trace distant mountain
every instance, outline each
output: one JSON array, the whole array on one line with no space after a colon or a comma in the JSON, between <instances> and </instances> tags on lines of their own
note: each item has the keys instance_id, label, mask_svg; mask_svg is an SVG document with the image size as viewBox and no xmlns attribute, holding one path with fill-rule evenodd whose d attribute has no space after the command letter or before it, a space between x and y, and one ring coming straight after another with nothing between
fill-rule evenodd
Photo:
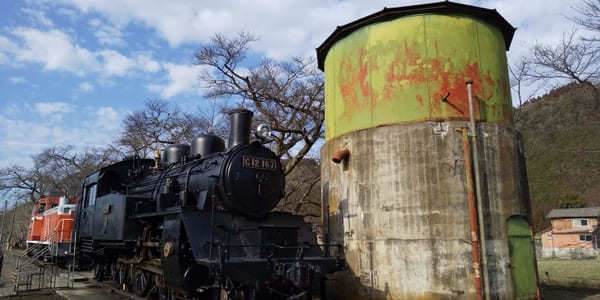
<instances>
[{"instance_id":1,"label":"distant mountain","mask_svg":"<svg viewBox=\"0 0 600 300\"><path fill-rule=\"evenodd\" d=\"M545 95L528 102L515 111L515 127L523 134L531 198L533 203L533 216L535 229L539 231L549 226L549 222L544 217L553 208L563 207L600 206L600 107L596 106L593 89L577 84L570 84L556 89Z\"/></svg>"}]
</instances>

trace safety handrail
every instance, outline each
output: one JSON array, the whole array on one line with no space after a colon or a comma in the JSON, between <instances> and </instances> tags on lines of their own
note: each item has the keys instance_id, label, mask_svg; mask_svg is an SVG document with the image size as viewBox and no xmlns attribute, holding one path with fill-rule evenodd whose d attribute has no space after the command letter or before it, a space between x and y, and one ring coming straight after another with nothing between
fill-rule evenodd
<instances>
[{"instance_id":1,"label":"safety handrail","mask_svg":"<svg viewBox=\"0 0 600 300\"><path fill-rule=\"evenodd\" d=\"M64 241L64 232L66 232L66 230L64 230L65 222L68 221L74 221L74 219L72 218L62 218L55 226L53 231L49 231L47 228L45 231L46 235L50 234L50 235L57 232L60 232L60 237L57 241L55 240L54 242L60 242ZM43 241L49 241L49 239L47 238ZM59 225L61 228L61 230L58 230ZM71 230L68 230L68 232L71 232ZM47 223L48 225L49 227L49 223Z\"/></svg>"}]
</instances>

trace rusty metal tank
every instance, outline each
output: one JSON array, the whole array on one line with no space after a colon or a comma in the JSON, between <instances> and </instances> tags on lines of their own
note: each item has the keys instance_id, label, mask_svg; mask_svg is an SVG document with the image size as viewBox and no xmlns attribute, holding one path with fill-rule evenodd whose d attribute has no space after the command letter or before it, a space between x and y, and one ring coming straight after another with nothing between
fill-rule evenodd
<instances>
[{"instance_id":1,"label":"rusty metal tank","mask_svg":"<svg viewBox=\"0 0 600 300\"><path fill-rule=\"evenodd\" d=\"M469 110L466 81L471 80L474 99L474 116L477 123L477 145L480 152L481 200L485 239L479 242L486 246L488 292L491 299L528 299L536 296L536 278L529 225L529 202L522 150L518 133L512 128L512 108L505 52L509 47L515 30L497 11L449 2L442 2L408 7L388 8L337 28L317 50L318 64L325 73L325 93L326 141L321 150L323 217L326 239L333 243L343 243L349 270L330 278L333 299L479 299L474 266L470 223L468 177L472 175L467 168L463 132L469 125Z\"/></svg>"}]
</instances>

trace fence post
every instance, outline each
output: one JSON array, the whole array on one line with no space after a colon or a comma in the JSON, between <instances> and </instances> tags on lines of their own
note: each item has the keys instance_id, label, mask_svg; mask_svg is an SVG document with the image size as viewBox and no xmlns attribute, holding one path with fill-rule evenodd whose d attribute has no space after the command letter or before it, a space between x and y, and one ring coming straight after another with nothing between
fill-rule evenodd
<instances>
[{"instance_id":1,"label":"fence post","mask_svg":"<svg viewBox=\"0 0 600 300\"><path fill-rule=\"evenodd\" d=\"M11 220L11 224L9 234L7 240L7 244L6 248L7 252L10 248L12 246L10 245L12 237L14 226L14 221L16 212L17 204L16 202L13 207L13 212Z\"/></svg>"},{"instance_id":2,"label":"fence post","mask_svg":"<svg viewBox=\"0 0 600 300\"><path fill-rule=\"evenodd\" d=\"M3 247L4 231L5 218L7 210L7 200L5 200L4 203L4 208L2 216L2 222L0 226L0 249L4 248Z\"/></svg>"}]
</instances>

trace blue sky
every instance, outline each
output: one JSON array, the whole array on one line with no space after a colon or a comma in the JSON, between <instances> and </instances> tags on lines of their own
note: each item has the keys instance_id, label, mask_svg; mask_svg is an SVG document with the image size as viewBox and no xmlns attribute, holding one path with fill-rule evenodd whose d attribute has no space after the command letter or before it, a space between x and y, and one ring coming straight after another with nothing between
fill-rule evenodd
<instances>
[{"instance_id":1,"label":"blue sky","mask_svg":"<svg viewBox=\"0 0 600 300\"><path fill-rule=\"evenodd\" d=\"M248 31L261 38L254 45L255 54L282 60L294 56L314 56L314 49L339 25L379 10L385 6L391 7L424 2L420 1L347 1L325 0L282 1L222 1L86 0L32 1L0 1L0 167L15 164L30 164L29 157L50 146L73 145L82 148L103 145L113 141L120 130L121 120L128 112L139 109L148 98L162 98L192 109L203 103L202 92L197 79L199 67L192 65L194 51L216 33L232 34L241 31ZM572 26L560 16L569 12L569 5L562 1L458 1L496 9L518 29L509 57L512 61L525 53L527 48L533 41L551 42Z\"/></svg>"}]
</instances>

